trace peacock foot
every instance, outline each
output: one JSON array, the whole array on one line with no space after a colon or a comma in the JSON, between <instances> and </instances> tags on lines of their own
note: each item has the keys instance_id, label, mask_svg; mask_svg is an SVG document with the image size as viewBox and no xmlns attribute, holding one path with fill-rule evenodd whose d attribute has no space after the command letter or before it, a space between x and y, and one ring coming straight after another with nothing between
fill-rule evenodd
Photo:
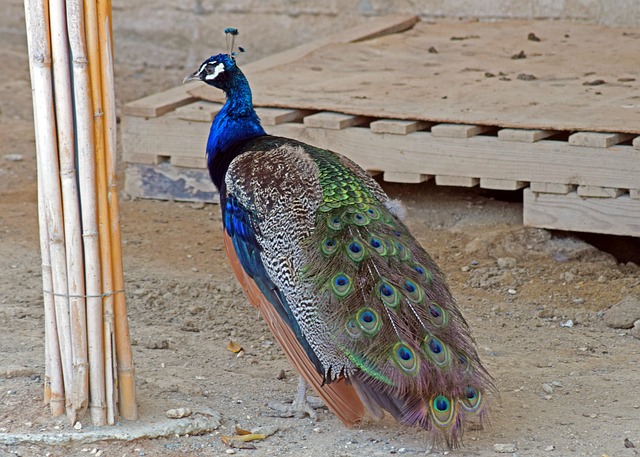
<instances>
[{"instance_id":1,"label":"peacock foot","mask_svg":"<svg viewBox=\"0 0 640 457\"><path fill-rule=\"evenodd\" d=\"M322 402L314 397L307 397L306 393L307 389L307 382L300 376L296 396L292 404L285 404L270 402L267 406L274 411L267 413L268 416L275 417L291 418L292 417L300 419L308 416L314 421L318 420L318 415L315 409L324 406Z\"/></svg>"}]
</instances>

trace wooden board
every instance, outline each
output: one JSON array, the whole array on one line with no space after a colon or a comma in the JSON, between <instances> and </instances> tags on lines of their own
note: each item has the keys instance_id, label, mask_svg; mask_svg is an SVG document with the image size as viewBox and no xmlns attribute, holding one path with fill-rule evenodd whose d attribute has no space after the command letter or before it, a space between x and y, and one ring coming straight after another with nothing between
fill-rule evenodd
<instances>
[{"instance_id":1,"label":"wooden board","mask_svg":"<svg viewBox=\"0 0 640 457\"><path fill-rule=\"evenodd\" d=\"M582 198L574 192L565 195L537 193L525 188L524 194L523 219L525 225L551 229L600 233L631 236L640 236L640 200L635 200L626 195L615 198Z\"/></svg>"},{"instance_id":2,"label":"wooden board","mask_svg":"<svg viewBox=\"0 0 640 457\"><path fill-rule=\"evenodd\" d=\"M242 66L247 76L267 71L274 67L286 65L309 54L314 51L332 43L350 43L404 31L414 26L420 20L416 15L393 15L377 18L357 26L290 49L264 59ZM221 92L197 82L191 82L124 104L123 113L128 115L144 117L156 117L171 111L178 107L188 104L200 98L208 99L217 102L224 102L224 97ZM191 92L207 92L208 97L202 97Z\"/></svg>"},{"instance_id":3,"label":"wooden board","mask_svg":"<svg viewBox=\"0 0 640 457\"><path fill-rule=\"evenodd\" d=\"M344 154L368 170L401 171L427 175L464 176L472 178L488 178L526 182L553 182L563 184L579 184L627 189L640 189L640 152L631 146L620 145L609 148L592 148L568 145L566 141L543 140L533 143L516 143L501 141L496 137L480 135L465 139L437 137L428 132L419 131L406 135L384 135L374 134L366 127L351 127L341 130L331 130L307 127L302 124L284 124L270 128L269 133L292 138Z\"/></svg>"},{"instance_id":4,"label":"wooden board","mask_svg":"<svg viewBox=\"0 0 640 457\"><path fill-rule=\"evenodd\" d=\"M640 33L634 28L607 28L599 26L553 21L459 22L420 23L408 31L357 42L335 40L311 51L307 48L274 65L267 58L261 67L246 66L256 105L340 112L371 117L530 129L640 134L640 65ZM200 98L221 101L220 92L203 85L190 93ZM526 38L531 31L542 40L537 43Z\"/></svg>"}]
</instances>

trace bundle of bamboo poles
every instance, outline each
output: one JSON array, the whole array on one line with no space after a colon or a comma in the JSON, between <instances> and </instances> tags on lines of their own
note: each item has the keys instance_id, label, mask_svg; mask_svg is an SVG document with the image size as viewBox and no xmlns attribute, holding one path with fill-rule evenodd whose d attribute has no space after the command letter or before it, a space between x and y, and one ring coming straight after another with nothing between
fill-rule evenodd
<instances>
[{"instance_id":1,"label":"bundle of bamboo poles","mask_svg":"<svg viewBox=\"0 0 640 457\"><path fill-rule=\"evenodd\" d=\"M119 214L115 167L116 125L110 0L24 0L34 109L38 175L38 198L45 321L45 370L44 399L54 416L65 414L73 424L89 409L93 425L114 424L119 417L130 420L137 419L133 365L125 301Z\"/></svg>"}]
</instances>

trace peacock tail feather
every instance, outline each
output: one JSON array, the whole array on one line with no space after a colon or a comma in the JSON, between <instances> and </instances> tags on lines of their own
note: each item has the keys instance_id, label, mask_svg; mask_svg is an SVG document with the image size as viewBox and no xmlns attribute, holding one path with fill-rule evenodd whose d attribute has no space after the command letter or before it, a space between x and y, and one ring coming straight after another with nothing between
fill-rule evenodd
<instances>
[{"instance_id":1,"label":"peacock tail feather","mask_svg":"<svg viewBox=\"0 0 640 457\"><path fill-rule=\"evenodd\" d=\"M381 201L363 181L344 165L337 156L327 151L313 149L308 151L318 166L322 197L315 219L315 231L303 243L309 259L302 273L303 281L312 283L317 310L314 317L324 323L330 332L332 344L345 354L344 366L331 368L330 377L346 376L354 382L370 401L389 411L401 422L419 425L445 438L450 446L458 443L463 423L469 415L482 415L485 409L484 394L491 385L489 377L480 363L467 324L455 304L438 267L395 214Z\"/></svg>"}]
</instances>

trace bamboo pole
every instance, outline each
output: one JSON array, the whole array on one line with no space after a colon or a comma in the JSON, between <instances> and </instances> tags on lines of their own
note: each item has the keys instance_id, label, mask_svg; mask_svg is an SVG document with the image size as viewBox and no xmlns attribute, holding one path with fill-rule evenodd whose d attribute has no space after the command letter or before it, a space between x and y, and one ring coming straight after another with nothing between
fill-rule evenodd
<instances>
[{"instance_id":1,"label":"bamboo pole","mask_svg":"<svg viewBox=\"0 0 640 457\"><path fill-rule=\"evenodd\" d=\"M68 418L74 424L77 414L88 408L88 376L84 266L80 218L80 211L75 159L75 143L76 133L73 114L73 101L67 26L66 19L66 9L64 0L51 0L50 5L50 22L51 26L55 108L58 137L58 152L62 192L69 302L69 315L72 350L72 364L71 389L67 391L67 398L75 412Z\"/></svg>"},{"instance_id":2,"label":"bamboo pole","mask_svg":"<svg viewBox=\"0 0 640 457\"><path fill-rule=\"evenodd\" d=\"M90 411L93 425L106 425L104 346L102 335L103 324L102 313L102 289L97 219L97 210L95 176L95 159L93 110L91 85L85 39L85 30L84 9L82 0L67 0L66 5L69 41L71 51L74 87L75 110L79 183L81 200L82 233L85 257L87 335L89 370Z\"/></svg>"},{"instance_id":3,"label":"bamboo pole","mask_svg":"<svg viewBox=\"0 0 640 457\"><path fill-rule=\"evenodd\" d=\"M56 124L51 73L52 56L49 30L48 3L35 0L25 0L25 14L27 29L34 108L34 113L39 119L35 122L36 130L37 160L43 188L44 211L52 270L51 281L52 288L44 292L53 295L54 310L63 378L63 384L65 392L71 391L72 386L71 381L73 372L70 327L65 245L65 240L62 216L62 203L57 152ZM68 416L75 418L75 413L68 397L64 397Z\"/></svg>"},{"instance_id":4,"label":"bamboo pole","mask_svg":"<svg viewBox=\"0 0 640 457\"><path fill-rule=\"evenodd\" d=\"M42 182L42 172L38 171L38 210L40 237L40 243L42 263L42 272L43 290L49 293L45 292L43 297L44 305L45 333L45 369L44 392L44 403L49 406L53 416L61 416L64 412L64 394L61 363L55 316L54 297L50 292L53 290L52 277L52 270L49 249L44 190ZM38 162L38 169L42 171L42 166ZM36 131L39 129L36 124Z\"/></svg>"},{"instance_id":5,"label":"bamboo pole","mask_svg":"<svg viewBox=\"0 0 640 457\"><path fill-rule=\"evenodd\" d=\"M100 43L98 33L98 20L97 5L95 0L84 0L87 46L89 57L94 123L94 133L97 199L98 207L98 223L100 258L103 294L103 337L105 376L105 393L107 412L107 424L114 424L116 415L115 392L115 381L112 368L114 363L113 342L113 279L111 259L111 240L107 193L107 185L104 143L104 118L102 104L102 87L101 76Z\"/></svg>"},{"instance_id":6,"label":"bamboo pole","mask_svg":"<svg viewBox=\"0 0 640 457\"><path fill-rule=\"evenodd\" d=\"M138 418L135 390L135 377L128 325L124 285L118 193L116 175L116 128L115 87L113 65L111 15L111 0L98 0L98 29L101 46L101 62L103 90L103 104L105 124L105 147L109 211L111 227L111 247L114 287L117 292L114 298L114 324L120 413L126 420L134 420Z\"/></svg>"}]
</instances>

